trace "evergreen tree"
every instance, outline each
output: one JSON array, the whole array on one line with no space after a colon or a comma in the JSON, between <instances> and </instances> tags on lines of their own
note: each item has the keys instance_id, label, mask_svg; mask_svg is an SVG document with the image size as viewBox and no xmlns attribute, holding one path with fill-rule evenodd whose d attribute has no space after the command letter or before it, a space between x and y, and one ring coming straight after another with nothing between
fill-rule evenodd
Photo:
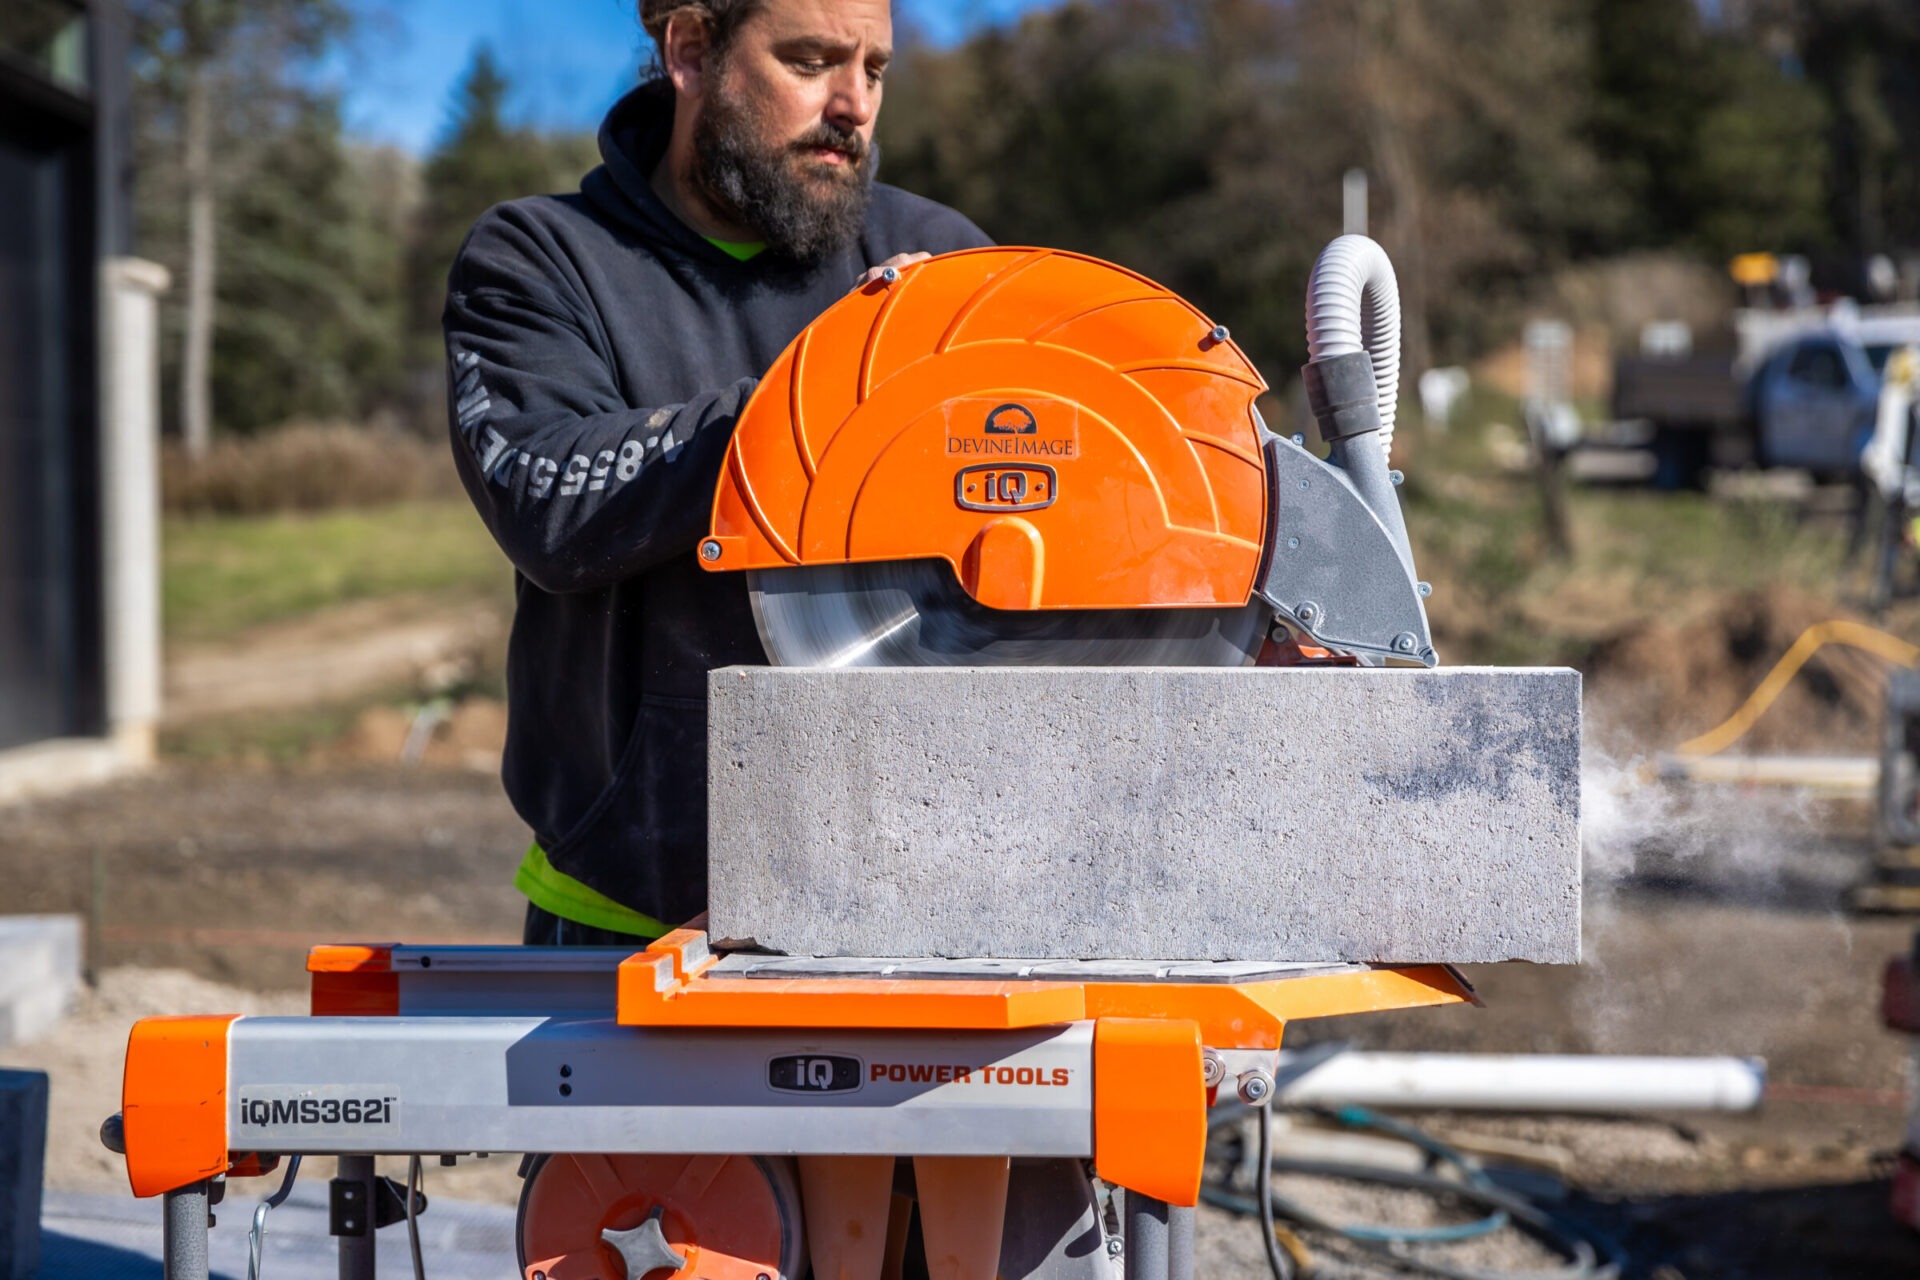
<instances>
[{"instance_id":1,"label":"evergreen tree","mask_svg":"<svg viewBox=\"0 0 1920 1280\"><path fill-rule=\"evenodd\" d=\"M1829 159L1826 137L1828 112L1820 93L1788 62L1762 46L1754 29L1709 28L1693 0L1590 0L1594 45L1589 127L1625 216L1603 247L1632 248L1680 245L1720 258L1747 251L1804 252L1824 245L1831 231L1822 205Z\"/></svg>"},{"instance_id":2,"label":"evergreen tree","mask_svg":"<svg viewBox=\"0 0 1920 1280\"><path fill-rule=\"evenodd\" d=\"M213 372L215 402L224 406L222 421L232 429L249 430L294 419L364 419L399 397L402 379L400 289L403 244L392 225L383 225L343 139L336 103L319 99L286 123L272 151L260 159L251 181L230 196L226 211L220 312L215 337Z\"/></svg>"},{"instance_id":3,"label":"evergreen tree","mask_svg":"<svg viewBox=\"0 0 1920 1280\"><path fill-rule=\"evenodd\" d=\"M426 370L440 370L444 355L439 320L445 297L447 272L473 223L492 205L523 196L574 189L599 158L593 138L583 135L549 135L509 122L507 108L512 85L489 47L481 44L455 90L450 125L424 166L422 199L415 221L408 268L409 360L427 382Z\"/></svg>"}]
</instances>

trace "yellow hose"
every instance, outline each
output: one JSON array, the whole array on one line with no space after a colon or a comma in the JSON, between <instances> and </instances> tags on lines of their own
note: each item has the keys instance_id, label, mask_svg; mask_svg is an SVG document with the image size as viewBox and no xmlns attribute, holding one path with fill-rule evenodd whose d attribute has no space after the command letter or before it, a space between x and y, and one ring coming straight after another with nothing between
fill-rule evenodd
<instances>
[{"instance_id":1,"label":"yellow hose","mask_svg":"<svg viewBox=\"0 0 1920 1280\"><path fill-rule=\"evenodd\" d=\"M1899 666L1920 666L1920 647L1880 630L1850 620L1836 619L1817 624L1806 629L1734 714L1718 726L1676 747L1675 755L1704 756L1716 754L1740 739L1780 695L1805 663L1828 642L1858 648Z\"/></svg>"}]
</instances>

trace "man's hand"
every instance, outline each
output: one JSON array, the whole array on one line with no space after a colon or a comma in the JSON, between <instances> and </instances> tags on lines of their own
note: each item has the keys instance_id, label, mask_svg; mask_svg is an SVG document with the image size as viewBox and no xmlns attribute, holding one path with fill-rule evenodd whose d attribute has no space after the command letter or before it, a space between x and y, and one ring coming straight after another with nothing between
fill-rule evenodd
<instances>
[{"instance_id":1,"label":"man's hand","mask_svg":"<svg viewBox=\"0 0 1920 1280\"><path fill-rule=\"evenodd\" d=\"M932 256L926 252L897 254L866 270L858 279L853 287L854 292L863 289L882 281L888 271L897 271L905 267L928 259Z\"/></svg>"}]
</instances>

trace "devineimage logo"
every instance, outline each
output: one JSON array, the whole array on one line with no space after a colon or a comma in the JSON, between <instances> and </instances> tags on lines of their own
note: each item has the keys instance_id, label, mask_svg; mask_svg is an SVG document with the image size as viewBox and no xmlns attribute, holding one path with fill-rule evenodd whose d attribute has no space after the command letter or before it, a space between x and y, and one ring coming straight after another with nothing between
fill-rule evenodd
<instances>
[{"instance_id":1,"label":"devineimage logo","mask_svg":"<svg viewBox=\"0 0 1920 1280\"><path fill-rule=\"evenodd\" d=\"M988 414L984 427L986 434L1011 435L1027 435L1037 433L1037 422L1032 412L1024 405L1014 402L1009 402L996 407Z\"/></svg>"}]
</instances>

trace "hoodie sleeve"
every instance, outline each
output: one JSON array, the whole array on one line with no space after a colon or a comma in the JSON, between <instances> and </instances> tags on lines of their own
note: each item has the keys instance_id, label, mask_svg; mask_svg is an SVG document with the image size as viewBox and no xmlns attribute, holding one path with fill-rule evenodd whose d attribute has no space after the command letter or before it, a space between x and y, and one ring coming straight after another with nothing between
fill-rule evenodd
<instances>
[{"instance_id":1,"label":"hoodie sleeve","mask_svg":"<svg viewBox=\"0 0 1920 1280\"><path fill-rule=\"evenodd\" d=\"M733 428L755 385L753 378L711 388L677 405L632 405L621 393L596 322L583 306L569 303L570 270L552 260L533 231L495 209L477 224L452 269L443 321L449 355L451 443L463 482L493 536L520 573L541 590L556 593L600 589L693 549L703 534Z\"/></svg>"}]
</instances>

